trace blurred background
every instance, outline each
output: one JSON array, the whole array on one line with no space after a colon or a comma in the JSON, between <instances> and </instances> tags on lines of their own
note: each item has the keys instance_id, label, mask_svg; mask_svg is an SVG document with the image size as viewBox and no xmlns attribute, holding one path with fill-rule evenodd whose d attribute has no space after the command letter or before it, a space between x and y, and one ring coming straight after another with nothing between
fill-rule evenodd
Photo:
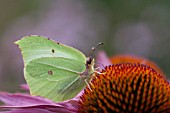
<instances>
[{"instance_id":1,"label":"blurred background","mask_svg":"<svg viewBox=\"0 0 170 113\"><path fill-rule=\"evenodd\" d=\"M0 0L0 91L6 91L15 92L19 89L19 85L25 82L23 75L23 61L19 49L13 42L27 35L39 35L48 37L61 43L75 47L87 55L92 47L100 42L104 42L104 46L100 47L110 56L118 54L131 54L147 58L157 63L167 76L170 77L170 1L166 0L127 0L129 1L121 0Z\"/></svg>"}]
</instances>

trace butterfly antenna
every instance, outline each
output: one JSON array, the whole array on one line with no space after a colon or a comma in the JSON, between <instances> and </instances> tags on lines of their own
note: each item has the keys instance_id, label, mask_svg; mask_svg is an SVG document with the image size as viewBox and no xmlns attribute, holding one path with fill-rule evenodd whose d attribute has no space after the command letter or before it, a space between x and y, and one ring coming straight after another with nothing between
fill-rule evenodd
<instances>
[{"instance_id":1,"label":"butterfly antenna","mask_svg":"<svg viewBox=\"0 0 170 113\"><path fill-rule=\"evenodd\" d=\"M86 64L87 66L92 63L93 58L92 57L93 54L96 49L97 48L101 45L103 45L103 42L99 43L98 44L96 47L92 47L91 51L87 60L86 59Z\"/></svg>"},{"instance_id":2,"label":"butterfly antenna","mask_svg":"<svg viewBox=\"0 0 170 113\"><path fill-rule=\"evenodd\" d=\"M90 57L91 59L94 52L96 49L97 48L101 45L103 45L103 42L102 42L98 43L99 44L95 47L92 47L91 51L89 55L89 59Z\"/></svg>"}]
</instances>

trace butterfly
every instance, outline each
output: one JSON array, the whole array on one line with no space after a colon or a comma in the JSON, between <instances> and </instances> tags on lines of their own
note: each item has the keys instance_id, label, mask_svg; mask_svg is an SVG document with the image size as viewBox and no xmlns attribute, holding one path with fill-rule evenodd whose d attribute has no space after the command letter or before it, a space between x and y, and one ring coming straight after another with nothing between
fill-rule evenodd
<instances>
[{"instance_id":1,"label":"butterfly","mask_svg":"<svg viewBox=\"0 0 170 113\"><path fill-rule=\"evenodd\" d=\"M72 47L56 42L45 37L33 35L29 36L27 36L22 38L22 39L15 42L19 47L24 61L24 76L28 85L29 86L31 95L39 96L47 98L55 102L59 102L70 99L74 97L85 87L92 77L92 76L95 71L94 64L94 60L91 56L87 58L86 57L83 53L76 49ZM99 45L102 44L101 42ZM92 49L95 50L95 48Z\"/></svg>"}]
</instances>

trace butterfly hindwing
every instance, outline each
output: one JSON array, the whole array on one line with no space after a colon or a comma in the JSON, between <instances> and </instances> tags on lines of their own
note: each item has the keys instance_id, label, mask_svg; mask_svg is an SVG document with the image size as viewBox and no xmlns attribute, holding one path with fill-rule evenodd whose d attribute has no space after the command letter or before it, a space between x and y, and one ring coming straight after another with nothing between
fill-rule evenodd
<instances>
[{"instance_id":1,"label":"butterfly hindwing","mask_svg":"<svg viewBox=\"0 0 170 113\"><path fill-rule=\"evenodd\" d=\"M30 61L27 65L25 69L25 73L27 81L30 87L31 94L33 95L37 95L45 97L50 99L54 101L61 101L66 100L72 98L80 92L85 86L86 85L83 78L79 75L83 71L85 67L82 66L81 62L79 62L75 60L66 59L53 57L42 57L44 58L40 58Z\"/></svg>"}]
</instances>

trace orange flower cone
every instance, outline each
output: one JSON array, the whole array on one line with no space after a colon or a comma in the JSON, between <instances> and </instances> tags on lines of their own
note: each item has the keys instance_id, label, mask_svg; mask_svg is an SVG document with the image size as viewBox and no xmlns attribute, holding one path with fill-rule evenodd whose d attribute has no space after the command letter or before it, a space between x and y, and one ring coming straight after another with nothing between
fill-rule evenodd
<instances>
[{"instance_id":1,"label":"orange flower cone","mask_svg":"<svg viewBox=\"0 0 170 113\"><path fill-rule=\"evenodd\" d=\"M170 113L170 86L168 82L158 73L152 68L151 67L146 65L140 64L126 63L128 64L121 64L111 65L105 68L100 74L96 74L96 75L91 82L90 87L86 87L84 94L81 97L81 99L79 103L79 107L78 111L84 113L89 113L94 112L99 113Z\"/></svg>"}]
</instances>

